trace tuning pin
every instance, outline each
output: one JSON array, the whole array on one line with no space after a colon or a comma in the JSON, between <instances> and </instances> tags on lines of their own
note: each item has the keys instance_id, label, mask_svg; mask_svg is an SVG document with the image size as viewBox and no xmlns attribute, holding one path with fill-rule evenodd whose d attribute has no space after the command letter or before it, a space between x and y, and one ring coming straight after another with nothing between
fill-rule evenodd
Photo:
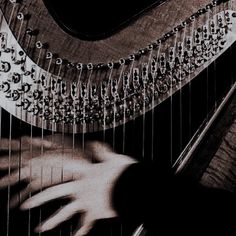
<instances>
[{"instance_id":1,"label":"tuning pin","mask_svg":"<svg viewBox=\"0 0 236 236\"><path fill-rule=\"evenodd\" d=\"M8 0L11 2L9 3L16 4L21 2L21 0L20 0Z\"/></svg>"},{"instance_id":2,"label":"tuning pin","mask_svg":"<svg viewBox=\"0 0 236 236\"><path fill-rule=\"evenodd\" d=\"M21 86L20 92L21 91L24 93L28 93L30 91L31 85L32 84L27 83L23 83Z\"/></svg>"},{"instance_id":3,"label":"tuning pin","mask_svg":"<svg viewBox=\"0 0 236 236\"><path fill-rule=\"evenodd\" d=\"M65 97L67 92L67 87L66 82L62 82L61 85L60 92L62 97Z\"/></svg>"},{"instance_id":4,"label":"tuning pin","mask_svg":"<svg viewBox=\"0 0 236 236\"><path fill-rule=\"evenodd\" d=\"M161 53L159 60L160 70L161 74L164 74L166 70L166 54L165 53Z\"/></svg>"},{"instance_id":5,"label":"tuning pin","mask_svg":"<svg viewBox=\"0 0 236 236\"><path fill-rule=\"evenodd\" d=\"M13 73L12 78L11 76L11 81L16 84L17 82L18 84L21 80L21 75L18 73Z\"/></svg>"},{"instance_id":6,"label":"tuning pin","mask_svg":"<svg viewBox=\"0 0 236 236\"><path fill-rule=\"evenodd\" d=\"M140 79L139 73L139 69L138 68L134 68L133 71L133 85L134 89L138 89L140 87L140 83L139 79Z\"/></svg>"},{"instance_id":7,"label":"tuning pin","mask_svg":"<svg viewBox=\"0 0 236 236\"><path fill-rule=\"evenodd\" d=\"M25 19L25 15L21 12L18 12L17 16L16 16L18 20L23 21Z\"/></svg>"},{"instance_id":8,"label":"tuning pin","mask_svg":"<svg viewBox=\"0 0 236 236\"><path fill-rule=\"evenodd\" d=\"M93 68L93 64L91 63L90 62L87 66L88 71L89 70L92 70Z\"/></svg>"},{"instance_id":9,"label":"tuning pin","mask_svg":"<svg viewBox=\"0 0 236 236\"><path fill-rule=\"evenodd\" d=\"M53 54L51 52L47 52L46 55L46 59L50 59L49 60L53 58Z\"/></svg>"},{"instance_id":10,"label":"tuning pin","mask_svg":"<svg viewBox=\"0 0 236 236\"><path fill-rule=\"evenodd\" d=\"M9 91L10 89L10 83L5 81L5 82L2 83L0 87L1 87L1 91L3 91L5 93Z\"/></svg>"},{"instance_id":11,"label":"tuning pin","mask_svg":"<svg viewBox=\"0 0 236 236\"><path fill-rule=\"evenodd\" d=\"M41 91L37 89L33 91L33 96L34 100L39 100L40 99L42 95L42 91Z\"/></svg>"},{"instance_id":12,"label":"tuning pin","mask_svg":"<svg viewBox=\"0 0 236 236\"><path fill-rule=\"evenodd\" d=\"M57 64L55 65L62 65L63 61L61 58L57 58L55 63Z\"/></svg>"},{"instance_id":13,"label":"tuning pin","mask_svg":"<svg viewBox=\"0 0 236 236\"><path fill-rule=\"evenodd\" d=\"M109 62L107 65L109 69L113 69L114 65L114 63L113 62Z\"/></svg>"},{"instance_id":14,"label":"tuning pin","mask_svg":"<svg viewBox=\"0 0 236 236\"><path fill-rule=\"evenodd\" d=\"M26 32L27 35L33 36L37 36L39 32L37 29L34 30L30 28L27 28L25 32Z\"/></svg>"},{"instance_id":15,"label":"tuning pin","mask_svg":"<svg viewBox=\"0 0 236 236\"><path fill-rule=\"evenodd\" d=\"M5 51L7 46L7 33L5 33L1 32L0 35L0 46L3 51Z\"/></svg>"},{"instance_id":16,"label":"tuning pin","mask_svg":"<svg viewBox=\"0 0 236 236\"><path fill-rule=\"evenodd\" d=\"M24 110L28 110L31 104L31 103L28 99L24 99L22 102L23 111Z\"/></svg>"},{"instance_id":17,"label":"tuning pin","mask_svg":"<svg viewBox=\"0 0 236 236\"><path fill-rule=\"evenodd\" d=\"M142 66L142 80L145 85L147 83L148 75L148 64L147 63L143 63Z\"/></svg>"},{"instance_id":18,"label":"tuning pin","mask_svg":"<svg viewBox=\"0 0 236 236\"><path fill-rule=\"evenodd\" d=\"M42 43L41 41L37 41L35 44L36 48L39 49L47 49L48 48L48 44L46 43Z\"/></svg>"},{"instance_id":19,"label":"tuning pin","mask_svg":"<svg viewBox=\"0 0 236 236\"><path fill-rule=\"evenodd\" d=\"M163 94L167 93L168 89L168 86L164 83L161 81L159 81L159 83L157 87L158 91Z\"/></svg>"},{"instance_id":20,"label":"tuning pin","mask_svg":"<svg viewBox=\"0 0 236 236\"><path fill-rule=\"evenodd\" d=\"M75 67L74 63L70 62L68 62L67 61L66 66L68 69L73 69Z\"/></svg>"},{"instance_id":21,"label":"tuning pin","mask_svg":"<svg viewBox=\"0 0 236 236\"><path fill-rule=\"evenodd\" d=\"M0 61L0 72L4 72L5 73L9 72L11 70L11 66L10 63L9 63L5 61Z\"/></svg>"},{"instance_id":22,"label":"tuning pin","mask_svg":"<svg viewBox=\"0 0 236 236\"><path fill-rule=\"evenodd\" d=\"M13 101L16 101L20 99L20 92L16 90L13 90L12 94L11 92L11 97Z\"/></svg>"},{"instance_id":23,"label":"tuning pin","mask_svg":"<svg viewBox=\"0 0 236 236\"><path fill-rule=\"evenodd\" d=\"M124 65L125 63L125 59L123 58L122 57L119 61L120 66L121 65Z\"/></svg>"},{"instance_id":24,"label":"tuning pin","mask_svg":"<svg viewBox=\"0 0 236 236\"><path fill-rule=\"evenodd\" d=\"M77 85L74 81L71 85L71 95L74 100L77 96Z\"/></svg>"},{"instance_id":25,"label":"tuning pin","mask_svg":"<svg viewBox=\"0 0 236 236\"><path fill-rule=\"evenodd\" d=\"M80 72L83 68L83 64L82 63L78 63L76 66L77 70L80 70Z\"/></svg>"},{"instance_id":26,"label":"tuning pin","mask_svg":"<svg viewBox=\"0 0 236 236\"><path fill-rule=\"evenodd\" d=\"M111 83L111 93L113 97L114 98L118 98L119 97L118 92L117 81L115 80L114 79Z\"/></svg>"}]
</instances>

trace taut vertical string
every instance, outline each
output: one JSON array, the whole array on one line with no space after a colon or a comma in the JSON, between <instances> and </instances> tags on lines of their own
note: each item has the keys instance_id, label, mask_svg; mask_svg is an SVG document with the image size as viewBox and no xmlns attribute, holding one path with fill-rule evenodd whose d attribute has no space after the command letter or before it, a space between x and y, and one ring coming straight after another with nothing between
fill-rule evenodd
<instances>
[{"instance_id":1,"label":"taut vertical string","mask_svg":"<svg viewBox=\"0 0 236 236\"><path fill-rule=\"evenodd\" d=\"M9 126L9 145L8 149L9 147L8 160L8 177L10 178L11 172L11 158L12 152L11 148L12 134L12 116L13 115L9 114L10 117L9 118L10 125ZM10 216L10 188L11 190L10 185L8 185L7 194L8 195L7 202L7 235L5 236L9 236ZM10 180L9 178L9 183L10 181Z\"/></svg>"}]
</instances>

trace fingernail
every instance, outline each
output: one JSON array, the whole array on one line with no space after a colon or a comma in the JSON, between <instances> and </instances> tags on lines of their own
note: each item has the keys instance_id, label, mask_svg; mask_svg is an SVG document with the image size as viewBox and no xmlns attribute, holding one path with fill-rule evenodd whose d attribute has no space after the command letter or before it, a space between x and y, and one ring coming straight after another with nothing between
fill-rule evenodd
<instances>
[{"instance_id":1,"label":"fingernail","mask_svg":"<svg viewBox=\"0 0 236 236\"><path fill-rule=\"evenodd\" d=\"M46 223L44 224L42 224L36 227L35 230L36 231L38 232L36 233L42 233L46 231L50 230L50 226L49 228Z\"/></svg>"},{"instance_id":2,"label":"fingernail","mask_svg":"<svg viewBox=\"0 0 236 236\"><path fill-rule=\"evenodd\" d=\"M29 203L25 203L27 202L23 203L20 207L21 210L27 210L31 208Z\"/></svg>"},{"instance_id":3,"label":"fingernail","mask_svg":"<svg viewBox=\"0 0 236 236\"><path fill-rule=\"evenodd\" d=\"M43 232L41 227L39 226L38 226L34 229L35 233L42 233Z\"/></svg>"}]
</instances>

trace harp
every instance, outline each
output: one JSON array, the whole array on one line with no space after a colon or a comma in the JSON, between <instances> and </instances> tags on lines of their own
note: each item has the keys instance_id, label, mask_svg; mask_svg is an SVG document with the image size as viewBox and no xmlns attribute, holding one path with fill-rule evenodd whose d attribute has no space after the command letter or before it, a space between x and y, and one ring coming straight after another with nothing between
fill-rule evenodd
<instances>
[{"instance_id":1,"label":"harp","mask_svg":"<svg viewBox=\"0 0 236 236\"><path fill-rule=\"evenodd\" d=\"M99 140L110 144L115 151L141 159L147 159L157 162L165 168L172 168L178 172L182 170L191 158L198 145L235 89L235 69L233 58L235 53L236 25L236 0L227 1L219 0L212 1L202 0L187 3L183 0L151 1L139 5L135 11L128 12L125 19L120 19L109 27L88 31L79 20L79 26L72 24L68 19L63 19L61 8L57 9L52 2L36 0L12 1L1 0L0 53L0 91L1 121L1 138L18 139L20 144L22 135L39 136L42 140L46 135L66 137L70 135L72 149L78 141L83 149L87 140ZM20 230L25 234L32 235L31 216L26 217L26 223L12 228L12 214L8 207L3 217L5 224L0 230L1 235L13 235ZM95 234L110 235L131 235L134 229L125 229L119 224L109 224L106 230L98 228ZM70 226L62 235L70 235L72 231ZM40 209L37 220L41 222L43 209ZM135 235L140 235L143 231L141 225ZM12 154L11 145L9 145L9 159ZM79 15L83 13L83 5L80 10ZM19 167L21 159L19 155ZM53 231L48 235L54 235Z\"/></svg>"}]
</instances>

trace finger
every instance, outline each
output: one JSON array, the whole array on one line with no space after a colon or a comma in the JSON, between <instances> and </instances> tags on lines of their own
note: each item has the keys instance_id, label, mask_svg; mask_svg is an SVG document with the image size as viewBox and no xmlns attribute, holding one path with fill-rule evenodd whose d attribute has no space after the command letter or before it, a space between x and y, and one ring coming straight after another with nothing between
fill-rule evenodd
<instances>
[{"instance_id":1,"label":"finger","mask_svg":"<svg viewBox=\"0 0 236 236\"><path fill-rule=\"evenodd\" d=\"M62 146L52 141L46 139L38 138L28 138L28 142L34 146L34 147L38 147L39 148L44 147L46 149L54 149L59 148Z\"/></svg>"},{"instance_id":2,"label":"finger","mask_svg":"<svg viewBox=\"0 0 236 236\"><path fill-rule=\"evenodd\" d=\"M26 188L21 191L20 192L20 193L13 196L10 201L10 208L14 208L19 204L25 200L29 195L35 193L35 192L40 190L42 187L41 179L40 181L36 180L34 181L33 181L29 184L28 185Z\"/></svg>"},{"instance_id":3,"label":"finger","mask_svg":"<svg viewBox=\"0 0 236 236\"><path fill-rule=\"evenodd\" d=\"M9 205L11 209L16 207L16 206L20 204L20 202L21 202L28 197L30 192L31 192L29 188L27 186L27 188L21 191L20 192L19 194L15 194L11 199Z\"/></svg>"},{"instance_id":4,"label":"finger","mask_svg":"<svg viewBox=\"0 0 236 236\"><path fill-rule=\"evenodd\" d=\"M101 142L95 141L93 142L88 142L86 145L88 151L91 152L92 152L92 154L98 161L102 162L109 161L111 160L114 153L109 145Z\"/></svg>"},{"instance_id":5,"label":"finger","mask_svg":"<svg viewBox=\"0 0 236 236\"><path fill-rule=\"evenodd\" d=\"M8 149L15 150L19 150L20 148L20 141L18 140L14 140L2 138L0 141L0 149L3 150L10 150Z\"/></svg>"},{"instance_id":6,"label":"finger","mask_svg":"<svg viewBox=\"0 0 236 236\"><path fill-rule=\"evenodd\" d=\"M30 146L41 148L42 146L47 149L54 149L59 147L62 146L58 144L49 140L48 141L49 137L45 137L44 139L40 138L32 138L27 136L23 136L18 140L12 140L6 139L4 138L0 140L0 148L3 150L8 150L10 149L15 151L18 150L29 150Z\"/></svg>"},{"instance_id":7,"label":"finger","mask_svg":"<svg viewBox=\"0 0 236 236\"><path fill-rule=\"evenodd\" d=\"M88 216L85 212L84 216L81 217L81 226L79 230L73 235L76 236L83 236L87 235L92 228L94 224L95 221L89 217Z\"/></svg>"},{"instance_id":8,"label":"finger","mask_svg":"<svg viewBox=\"0 0 236 236\"><path fill-rule=\"evenodd\" d=\"M19 167L20 157L16 155L8 157L10 156L8 155L6 156L4 156L0 157L0 170L4 170L9 169L9 167L12 169L17 168Z\"/></svg>"},{"instance_id":9,"label":"finger","mask_svg":"<svg viewBox=\"0 0 236 236\"><path fill-rule=\"evenodd\" d=\"M10 208L14 208L20 203L24 201L29 195L29 194L33 194L38 191L45 188L54 186L61 183L65 182L70 181L73 179L73 175L71 174L67 174L69 175L64 174L62 178L61 170L60 169L60 173L56 173L56 177L54 171L52 172L54 173L53 176L50 174L44 173L43 177L38 180L34 180L28 184L28 186L20 192L20 193L13 196L10 201Z\"/></svg>"},{"instance_id":10,"label":"finger","mask_svg":"<svg viewBox=\"0 0 236 236\"><path fill-rule=\"evenodd\" d=\"M17 140L13 139L1 139L0 144L0 148L3 150L8 150L10 149L14 151L21 150L21 151L28 150L29 150L30 146L30 145L32 142L33 138L25 136L23 136Z\"/></svg>"},{"instance_id":11,"label":"finger","mask_svg":"<svg viewBox=\"0 0 236 236\"><path fill-rule=\"evenodd\" d=\"M25 180L29 178L29 175L27 175L27 171L26 169L22 169L20 173L17 169L17 171L13 171L11 174L4 177L0 179L0 189L6 188L6 187L15 185L16 184L21 181Z\"/></svg>"},{"instance_id":12,"label":"finger","mask_svg":"<svg viewBox=\"0 0 236 236\"><path fill-rule=\"evenodd\" d=\"M67 205L60 210L53 216L52 216L47 220L40 226L36 228L36 231L39 232L44 232L50 230L54 228L63 222L69 219L74 215L85 210L83 208L83 204L81 204L81 202L76 201Z\"/></svg>"},{"instance_id":13,"label":"finger","mask_svg":"<svg viewBox=\"0 0 236 236\"><path fill-rule=\"evenodd\" d=\"M68 196L74 193L75 191L78 192L78 184L75 182L62 184L52 187L51 187L39 193L27 200L21 205L21 209L24 210L37 207L50 201L60 198Z\"/></svg>"}]
</instances>

